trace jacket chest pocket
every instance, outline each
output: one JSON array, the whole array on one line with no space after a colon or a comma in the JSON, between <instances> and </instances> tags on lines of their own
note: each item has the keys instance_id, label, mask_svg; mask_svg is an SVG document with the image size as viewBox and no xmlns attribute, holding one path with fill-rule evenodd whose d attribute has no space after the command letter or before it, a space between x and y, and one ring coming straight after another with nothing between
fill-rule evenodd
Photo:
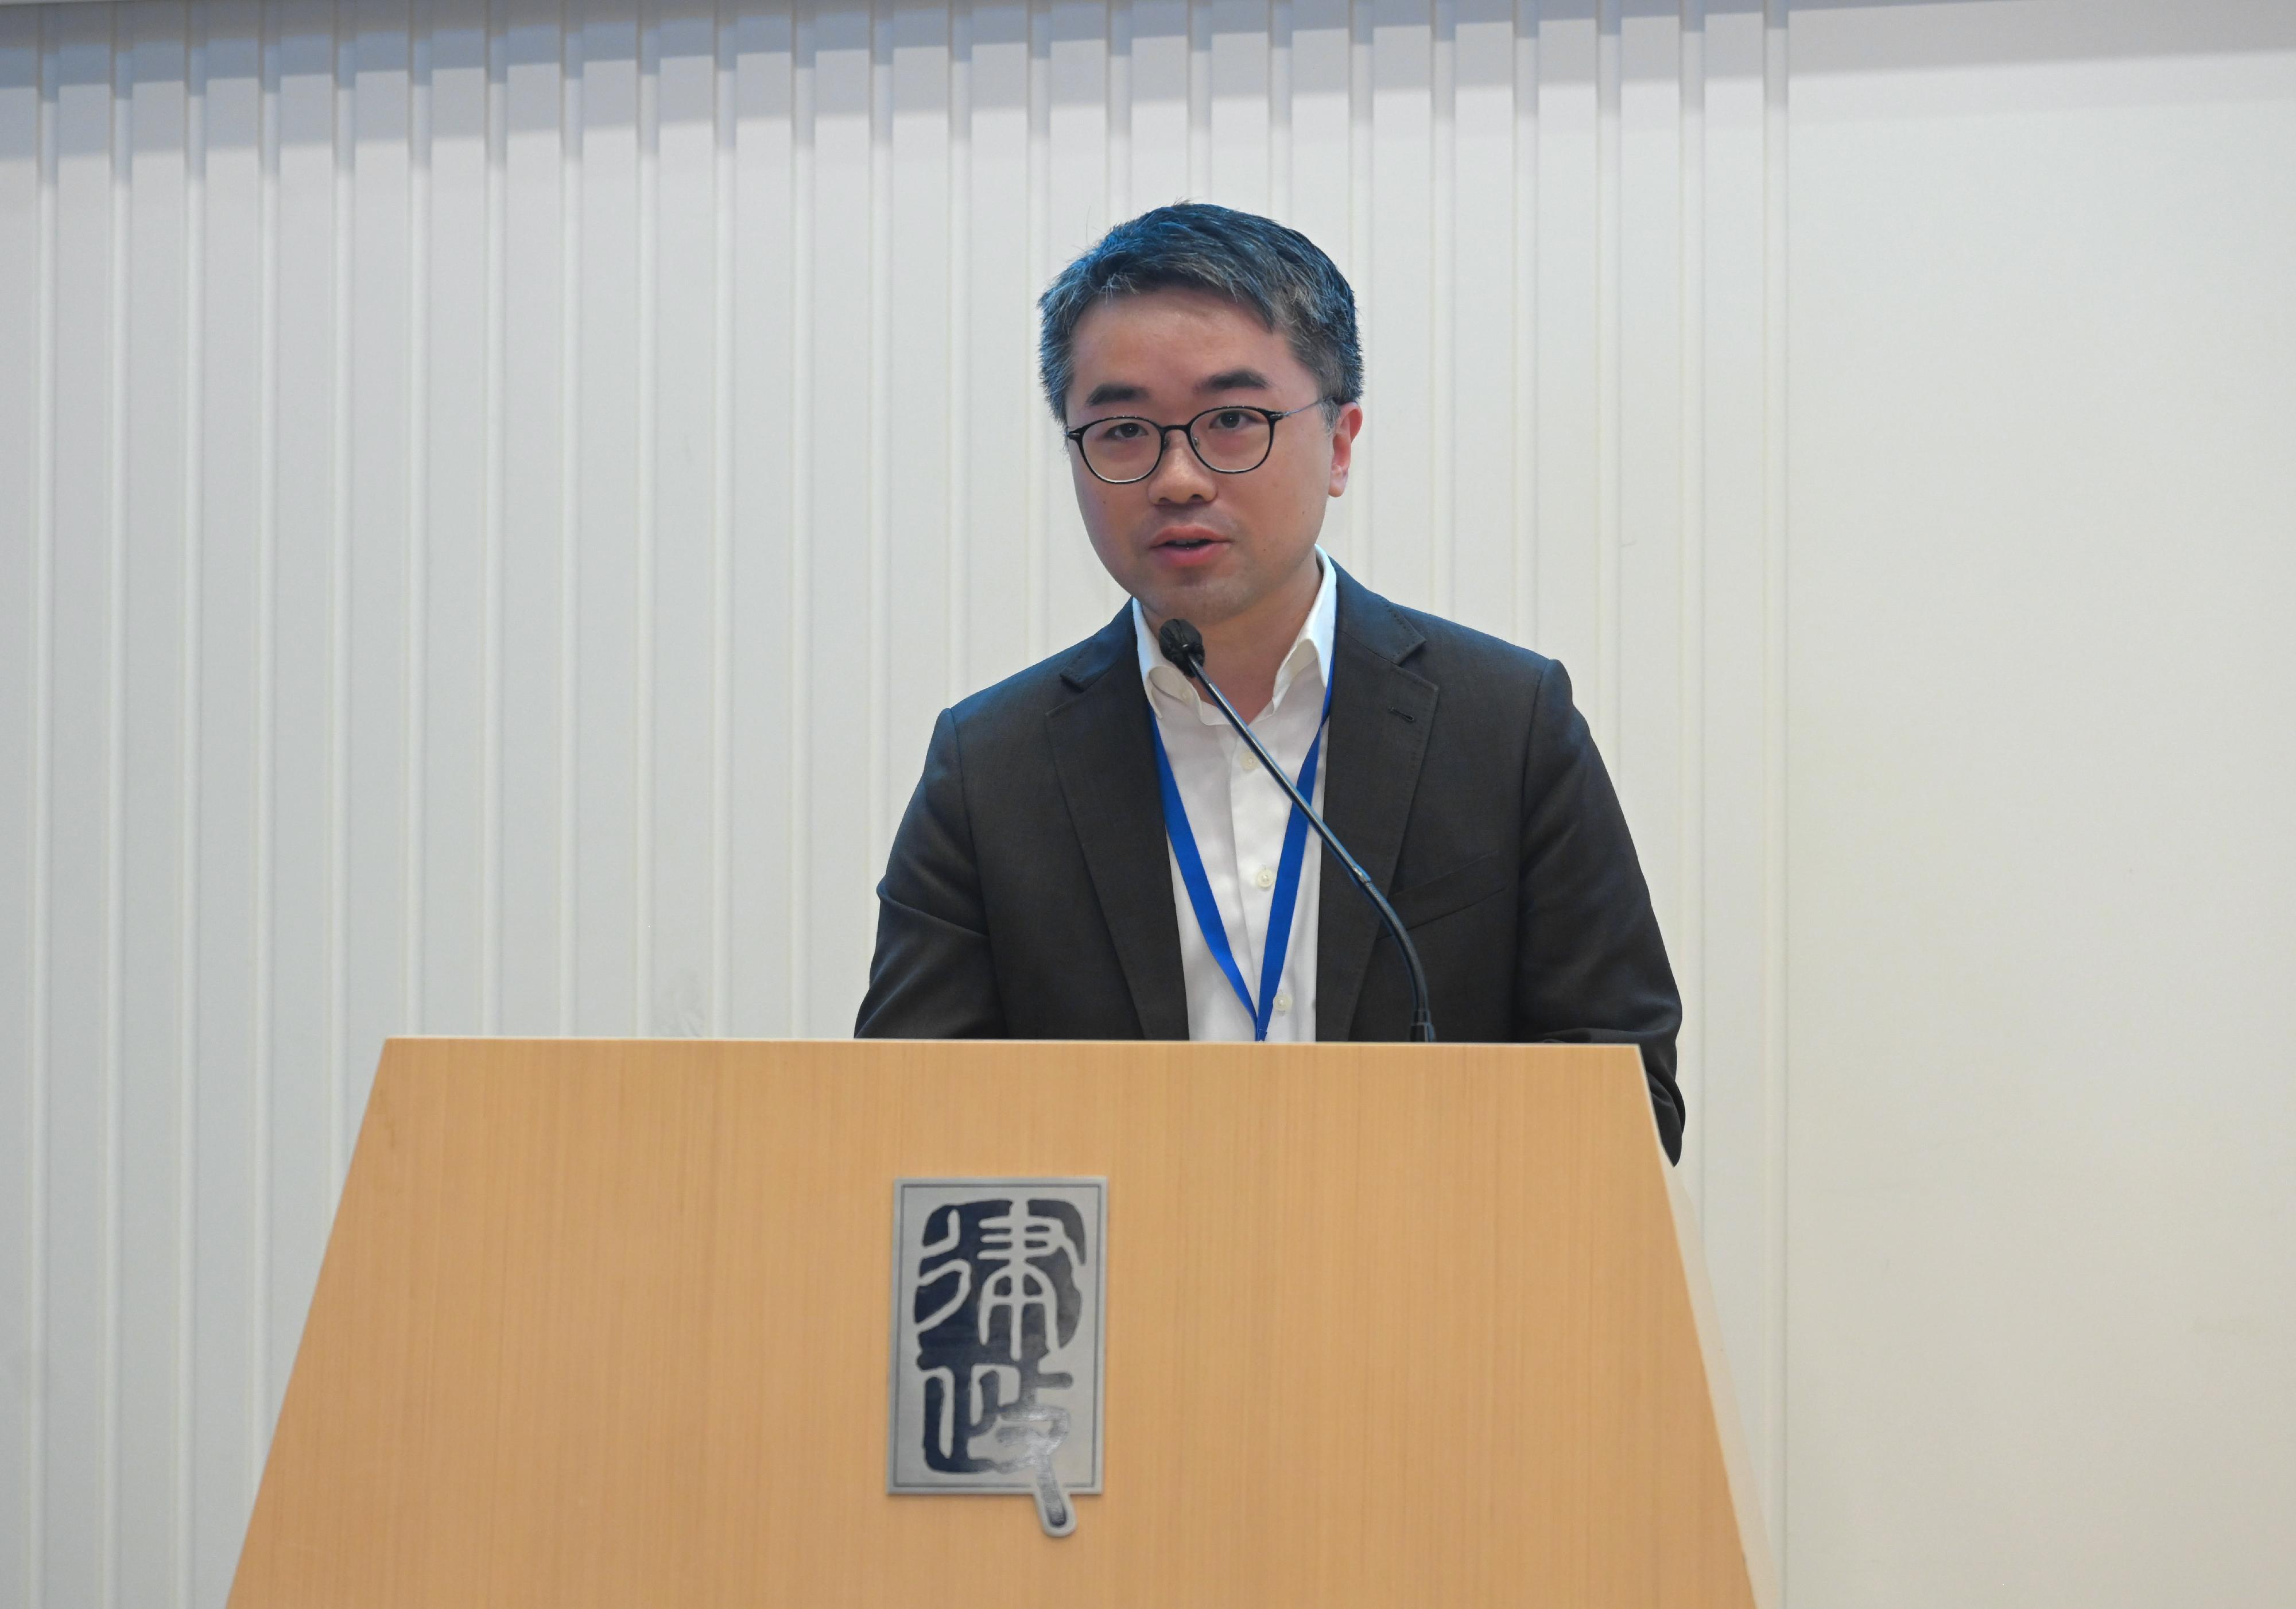
<instances>
[{"instance_id":1,"label":"jacket chest pocket","mask_svg":"<svg viewBox=\"0 0 2296 1609\"><path fill-rule=\"evenodd\" d=\"M1513 885L1503 853L1495 850L1390 896L1391 904L1406 929L1419 927L1509 891Z\"/></svg>"}]
</instances>

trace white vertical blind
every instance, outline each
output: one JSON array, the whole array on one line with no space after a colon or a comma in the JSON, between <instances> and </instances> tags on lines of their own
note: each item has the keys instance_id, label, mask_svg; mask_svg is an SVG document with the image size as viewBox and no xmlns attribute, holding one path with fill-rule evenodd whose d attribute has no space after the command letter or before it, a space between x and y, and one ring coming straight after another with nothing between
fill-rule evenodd
<instances>
[{"instance_id":1,"label":"white vertical blind","mask_svg":"<svg viewBox=\"0 0 2296 1609\"><path fill-rule=\"evenodd\" d=\"M2218 785L2259 795L2296 779L2286 651L2133 607L2135 579L2069 583L2116 518L2126 552L2172 550L2145 512L2167 487L2195 517L2168 527L2230 609L2296 587L2287 568L2296 29L2285 6L2008 0L1989 6L1505 0L891 0L797 7L758 0L152 0L0 9L0 1605L221 1605L381 1040L389 1033L843 1035L865 981L877 873L939 707L1093 630L1118 603L1083 538L1033 369L1034 294L1109 223L1181 196L1269 211L1311 234L1352 277L1367 328L1370 428L1326 543L1373 587L1562 658L1619 781L1685 990L1688 1151L1734 1367L1796 1602L2028 1602L1999 1584L2082 1580L2082 1602L2144 1604L2169 1566L2136 1534L2092 1548L2096 1515L2149 1513L2152 1487L2095 1488L2095 1456L1997 1452L2006 1482L2087 1492L2086 1515L1994 1539L1932 1492L1872 1509L1909 1413L1950 1441L1993 1395L1982 1340L1923 1329L1973 1257L1952 1226L2030 1217L2038 1185L1897 1145L1909 1092L1935 1088L1948 1136L1989 1124L2003 1081L2046 1073L2136 1119L2166 1095L2135 1074L2177 1041L2167 1008L2057 1069L2039 1039L2000 1066L1932 1023L1984 1020L1998 989L2050 984L2035 933L1977 974L1931 965L1968 940L1936 891L2074 902L2110 855L2007 868L1967 852L2018 800L2080 815L2050 738L1994 745L1990 786L1907 815L1860 803L1928 796L1855 738L1882 729L1949 772L1901 702L1919 648L2066 604L2191 648L2245 744ZM2296 1319L2245 1263L2202 1259L2152 1356L2247 1389L2241 1505L2296 1498L2296 1405L2241 1336L2285 1348ZM2104 382L2038 321L1995 314L1961 254L2062 237L2037 310L2093 298L2136 366ZM2190 874L2285 897L2206 907L2242 955L2296 963L2296 868L2242 817L2251 859ZM2079 1327L2160 1266L2126 1247L2070 1273L2032 1253L1994 1309ZM2294 1115L2273 1019L2219 1014L2246 1111ZM2053 1374L2010 1359L2027 1400L2124 1391L2139 1359L2076 1336ZM1931 590L1874 531L1926 546L1945 521L2042 558L2006 580L1973 538L1943 546L1956 585ZM1995 366L2026 377L1990 441L1953 432ZM2010 657L1975 695L2062 708L2046 675ZM2196 806L2149 774L2125 807L2159 831ZM2212 1404L2177 1398L2130 1445L2172 1448ZM2094 988L2141 997L2148 973L2133 944L2102 963ZM2236 1588L2287 1558L2251 1539L2205 1580ZM2159 893L2095 920L2134 932L2185 908ZM1827 1293L1848 1290L1922 1345L1859 1327ZM2105 411L2107 386L2157 382L2157 413ZM2195 275L2209 285L2178 323L2158 312ZM2161 460L2202 419L2222 447ZM2070 1162L2049 1190L2108 1194ZM2051 210L2068 174L2089 211Z\"/></svg>"}]
</instances>

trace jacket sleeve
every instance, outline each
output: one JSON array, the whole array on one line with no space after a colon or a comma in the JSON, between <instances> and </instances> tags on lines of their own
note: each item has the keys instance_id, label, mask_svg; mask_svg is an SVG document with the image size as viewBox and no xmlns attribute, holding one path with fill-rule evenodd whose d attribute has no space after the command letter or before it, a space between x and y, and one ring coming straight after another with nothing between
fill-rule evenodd
<instances>
[{"instance_id":1,"label":"jacket sleeve","mask_svg":"<svg viewBox=\"0 0 2296 1609\"><path fill-rule=\"evenodd\" d=\"M1659 1132L1669 1160L1679 1160L1685 1112L1674 1074L1681 1006L1650 899L1620 806L1586 722L1572 702L1567 671L1557 662L1541 677L1527 751L1514 1030L1518 1040L1636 1044L1640 1049Z\"/></svg>"},{"instance_id":2,"label":"jacket sleeve","mask_svg":"<svg viewBox=\"0 0 2296 1609\"><path fill-rule=\"evenodd\" d=\"M857 1038L933 1038L1004 1036L1004 1013L996 981L965 798L959 735L953 713L945 710L936 724L921 777L892 845L885 874L879 884L880 918L869 985L855 1025Z\"/></svg>"}]
</instances>

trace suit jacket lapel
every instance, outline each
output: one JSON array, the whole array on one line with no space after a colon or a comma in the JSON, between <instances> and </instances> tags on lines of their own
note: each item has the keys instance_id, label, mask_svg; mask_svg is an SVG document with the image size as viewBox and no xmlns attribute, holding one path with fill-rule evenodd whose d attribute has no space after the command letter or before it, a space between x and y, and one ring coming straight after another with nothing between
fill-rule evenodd
<instances>
[{"instance_id":1,"label":"suit jacket lapel","mask_svg":"<svg viewBox=\"0 0 2296 1609\"><path fill-rule=\"evenodd\" d=\"M1432 721L1438 689L1403 664L1426 640L1399 610L1340 572L1330 734L1330 773L1325 787L1325 819L1380 887L1390 894ZM1347 875L1327 855L1321 884L1317 972L1316 1032L1319 1041L1350 1038L1358 1000L1381 924Z\"/></svg>"},{"instance_id":2,"label":"suit jacket lapel","mask_svg":"<svg viewBox=\"0 0 2296 1609\"><path fill-rule=\"evenodd\" d=\"M1078 695L1049 712L1047 727L1060 784L1145 1038L1186 1040L1189 1021L1147 701L1136 666L1129 604L1109 625L1082 644L1062 672Z\"/></svg>"}]
</instances>

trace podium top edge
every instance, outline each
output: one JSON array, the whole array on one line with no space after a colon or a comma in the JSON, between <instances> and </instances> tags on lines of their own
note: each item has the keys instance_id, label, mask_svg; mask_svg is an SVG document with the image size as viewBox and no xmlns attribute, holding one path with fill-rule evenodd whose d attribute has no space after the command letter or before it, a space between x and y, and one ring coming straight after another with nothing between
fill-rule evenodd
<instances>
[{"instance_id":1,"label":"podium top edge","mask_svg":"<svg viewBox=\"0 0 2296 1609\"><path fill-rule=\"evenodd\" d=\"M1033 1055L1089 1052L1099 1055L1129 1049L1145 1054L1244 1053L1274 1056L1359 1053L1432 1055L1457 1052L1514 1052L1608 1058L1639 1050L1633 1043L1558 1041L1444 1041L1426 1046L1406 1041L1324 1041L1277 1044L1224 1041L1011 1038L922 1038L735 1036L554 1035L424 1033L387 1035L384 1045L435 1047L445 1046L627 1047L782 1047L909 1049L923 1047L1002 1049Z\"/></svg>"}]
</instances>

